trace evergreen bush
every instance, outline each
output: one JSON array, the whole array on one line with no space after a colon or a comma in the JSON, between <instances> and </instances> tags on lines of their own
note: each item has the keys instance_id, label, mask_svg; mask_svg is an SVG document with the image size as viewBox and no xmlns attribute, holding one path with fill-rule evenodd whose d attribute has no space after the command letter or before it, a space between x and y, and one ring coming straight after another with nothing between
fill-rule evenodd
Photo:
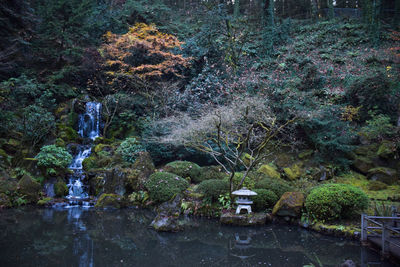
<instances>
[{"instance_id":1,"label":"evergreen bush","mask_svg":"<svg viewBox=\"0 0 400 267\"><path fill-rule=\"evenodd\" d=\"M167 172L157 172L151 175L150 175L149 179L145 185L146 189L148 190L150 199L158 203L164 202L169 200L175 195L185 190L190 184L184 179L180 177L175 174Z\"/></svg>"},{"instance_id":2,"label":"evergreen bush","mask_svg":"<svg viewBox=\"0 0 400 267\"><path fill-rule=\"evenodd\" d=\"M320 221L329 221L348 218L366 209L369 203L369 198L362 190L354 186L345 184L326 184L317 187L312 190L308 196L305 204L307 211L311 218Z\"/></svg>"},{"instance_id":3,"label":"evergreen bush","mask_svg":"<svg viewBox=\"0 0 400 267\"><path fill-rule=\"evenodd\" d=\"M264 211L268 208L272 208L278 200L279 200L277 195L272 191L267 189L256 189L253 191L257 193L257 195L252 197L254 209L256 211Z\"/></svg>"},{"instance_id":4,"label":"evergreen bush","mask_svg":"<svg viewBox=\"0 0 400 267\"><path fill-rule=\"evenodd\" d=\"M122 156L123 160L129 163L134 163L139 152L140 152L144 151L143 147L139 143L136 138L132 137L130 138L126 138L120 145L117 150L117 154L118 153Z\"/></svg>"},{"instance_id":5,"label":"evergreen bush","mask_svg":"<svg viewBox=\"0 0 400 267\"><path fill-rule=\"evenodd\" d=\"M192 180L196 180L196 178L200 176L200 170L201 170L200 166L195 163L187 161L174 161L169 163L164 167L165 171L179 175L181 177L185 178L189 177Z\"/></svg>"},{"instance_id":6,"label":"evergreen bush","mask_svg":"<svg viewBox=\"0 0 400 267\"><path fill-rule=\"evenodd\" d=\"M68 167L72 160L72 157L66 149L55 145L46 145L48 146L43 146L40 150L40 152L36 155L37 163L38 166L42 166L47 168L56 169L64 169Z\"/></svg>"},{"instance_id":7,"label":"evergreen bush","mask_svg":"<svg viewBox=\"0 0 400 267\"><path fill-rule=\"evenodd\" d=\"M215 179L212 179L201 182L196 190L204 194L204 196L212 201L216 201L219 197L221 195L225 194L230 191L229 190L229 185L228 181Z\"/></svg>"},{"instance_id":8,"label":"evergreen bush","mask_svg":"<svg viewBox=\"0 0 400 267\"><path fill-rule=\"evenodd\" d=\"M271 178L265 177L260 180L255 184L255 188L258 189L266 189L271 191L275 193L278 198L279 198L286 192L294 191L293 190L293 188L285 181L281 179Z\"/></svg>"}]
</instances>

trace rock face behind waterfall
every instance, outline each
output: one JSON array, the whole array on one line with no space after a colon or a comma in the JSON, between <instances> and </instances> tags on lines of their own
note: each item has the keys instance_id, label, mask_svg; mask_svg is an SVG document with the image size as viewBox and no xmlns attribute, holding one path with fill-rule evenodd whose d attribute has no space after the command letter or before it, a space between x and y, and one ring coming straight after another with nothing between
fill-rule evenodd
<instances>
[{"instance_id":1,"label":"rock face behind waterfall","mask_svg":"<svg viewBox=\"0 0 400 267\"><path fill-rule=\"evenodd\" d=\"M82 164L85 159L89 157L92 152L92 143L96 138L100 136L100 122L101 118L100 114L101 110L101 104L94 102L87 102L85 108L85 113L79 115L79 119L78 132L81 137L85 140L90 140L88 144L84 145L77 145L75 155L73 160L69 168L74 172L69 178L68 187L68 199L84 199L88 198L88 192L87 187L84 183L85 175Z\"/></svg>"}]
</instances>

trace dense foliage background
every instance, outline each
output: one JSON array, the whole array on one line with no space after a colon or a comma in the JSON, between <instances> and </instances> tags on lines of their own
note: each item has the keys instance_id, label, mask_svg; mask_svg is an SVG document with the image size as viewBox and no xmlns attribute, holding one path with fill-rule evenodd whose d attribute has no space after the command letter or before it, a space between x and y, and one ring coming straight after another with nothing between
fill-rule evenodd
<instances>
[{"instance_id":1,"label":"dense foliage background","mask_svg":"<svg viewBox=\"0 0 400 267\"><path fill-rule=\"evenodd\" d=\"M279 148L279 153L298 153L311 150L313 164L336 175L352 167L359 171L372 162L361 153L353 153L358 146L387 143L388 151L381 151L379 165L398 170L400 110L400 29L400 1L368 0L335 1L255 0L226 1L164 0L64 0L42 1L5 0L0 3L0 140L0 170L18 179L29 173L35 181L42 182L52 176L64 174L75 145L84 142L77 134L78 115L83 112L85 103L91 100L102 103L102 136L96 142L93 154L83 162L86 171L131 166L143 151L147 151L157 166L176 160L190 160L202 166L216 164L222 152L236 145L240 150L247 125L251 125L251 136L256 142L276 127L280 130L271 136L271 141L259 150L267 157L272 156L266 152ZM205 119L222 110L233 110L225 129L237 135L235 141L221 145L206 128L200 134L199 122L210 126ZM304 166L279 164L279 159L273 159L286 178L312 176L315 169L302 173ZM244 164L234 165L233 170L241 172L254 158L252 153L235 158ZM262 197L268 200L282 196L270 188L259 187ZM225 189L226 182L209 180L201 188L213 187ZM202 142L210 149L200 152L190 144ZM279 127L289 121L283 132ZM217 193L209 195L212 200L221 192Z\"/></svg>"}]
</instances>

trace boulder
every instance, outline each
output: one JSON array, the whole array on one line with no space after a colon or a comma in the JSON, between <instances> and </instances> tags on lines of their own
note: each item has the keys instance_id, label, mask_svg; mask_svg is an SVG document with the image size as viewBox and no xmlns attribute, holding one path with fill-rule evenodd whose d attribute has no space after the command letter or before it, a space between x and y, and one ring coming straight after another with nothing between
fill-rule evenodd
<instances>
[{"instance_id":1,"label":"boulder","mask_svg":"<svg viewBox=\"0 0 400 267\"><path fill-rule=\"evenodd\" d=\"M300 217L302 208L303 208L304 202L304 194L300 192L285 192L280 199L275 205L271 214L284 217L287 216L292 217L296 217L294 218Z\"/></svg>"},{"instance_id":2,"label":"boulder","mask_svg":"<svg viewBox=\"0 0 400 267\"><path fill-rule=\"evenodd\" d=\"M117 167L113 168L115 169L109 170L101 170L88 173L91 178L90 181L90 187L91 194L98 195L105 193L108 194L116 194L121 196L125 194L126 190L125 186L126 184L127 170Z\"/></svg>"},{"instance_id":3,"label":"boulder","mask_svg":"<svg viewBox=\"0 0 400 267\"><path fill-rule=\"evenodd\" d=\"M40 196L41 189L41 185L30 177L30 176L25 174L20 180L17 187L18 188L18 192L21 196L25 196L25 199L30 203L34 202L35 203L37 202Z\"/></svg>"},{"instance_id":4,"label":"boulder","mask_svg":"<svg viewBox=\"0 0 400 267\"><path fill-rule=\"evenodd\" d=\"M6 171L2 171L0 174L0 193L14 194L16 192L17 188L17 180L13 178L10 177Z\"/></svg>"},{"instance_id":5,"label":"boulder","mask_svg":"<svg viewBox=\"0 0 400 267\"><path fill-rule=\"evenodd\" d=\"M102 194L98 199L96 204L95 207L98 208L113 208L118 209L121 207L122 197L118 195L114 194Z\"/></svg>"},{"instance_id":6,"label":"boulder","mask_svg":"<svg viewBox=\"0 0 400 267\"><path fill-rule=\"evenodd\" d=\"M157 215L150 225L154 230L161 232L177 232L183 230L183 228L179 223L177 219L177 218L172 217L164 216Z\"/></svg>"},{"instance_id":7,"label":"boulder","mask_svg":"<svg viewBox=\"0 0 400 267\"><path fill-rule=\"evenodd\" d=\"M395 183L398 179L398 174L396 170L394 169L383 167L379 167L371 169L368 172L367 178L374 181L379 181L390 185L391 184Z\"/></svg>"},{"instance_id":8,"label":"boulder","mask_svg":"<svg viewBox=\"0 0 400 267\"><path fill-rule=\"evenodd\" d=\"M396 145L394 142L384 141L383 141L379 147L378 152L377 150L377 155L382 158L387 159L388 159L394 156L396 149Z\"/></svg>"},{"instance_id":9,"label":"boulder","mask_svg":"<svg viewBox=\"0 0 400 267\"><path fill-rule=\"evenodd\" d=\"M271 219L269 215L265 213L261 213L241 214L237 214L229 212L230 213L225 213L221 215L220 219L220 223L228 225L246 226L257 225L264 225L267 221L271 221Z\"/></svg>"},{"instance_id":10,"label":"boulder","mask_svg":"<svg viewBox=\"0 0 400 267\"><path fill-rule=\"evenodd\" d=\"M354 159L353 163L353 167L358 171L364 174L367 174L369 170L375 167L375 166L372 160L366 157L358 156Z\"/></svg>"},{"instance_id":11,"label":"boulder","mask_svg":"<svg viewBox=\"0 0 400 267\"><path fill-rule=\"evenodd\" d=\"M299 164L297 163L298 164L293 164L293 165L289 167L283 168L283 170L287 178L289 178L291 180L295 180L299 178L303 175L303 171Z\"/></svg>"},{"instance_id":12,"label":"boulder","mask_svg":"<svg viewBox=\"0 0 400 267\"><path fill-rule=\"evenodd\" d=\"M168 232L175 232L183 230L183 225L179 222L179 218L181 210L181 205L182 197L178 194L173 200L163 203L158 207L157 212L157 216L153 220L149 226L157 231Z\"/></svg>"},{"instance_id":13,"label":"boulder","mask_svg":"<svg viewBox=\"0 0 400 267\"><path fill-rule=\"evenodd\" d=\"M266 175L271 178L275 178L280 179L281 177L280 173L278 172L276 167L270 164L263 164L258 170L258 172L262 173Z\"/></svg>"}]
</instances>

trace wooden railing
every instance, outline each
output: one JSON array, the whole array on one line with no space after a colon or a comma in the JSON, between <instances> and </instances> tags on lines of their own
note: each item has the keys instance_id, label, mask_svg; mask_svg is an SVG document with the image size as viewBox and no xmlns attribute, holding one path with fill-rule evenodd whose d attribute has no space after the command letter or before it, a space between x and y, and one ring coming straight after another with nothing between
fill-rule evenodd
<instances>
[{"instance_id":1,"label":"wooden railing","mask_svg":"<svg viewBox=\"0 0 400 267\"><path fill-rule=\"evenodd\" d=\"M368 216L362 213L361 220L361 241L365 244L373 240L378 241L372 243L378 243L381 247L381 251L382 255L395 254L395 250L400 252L400 217L398 216L389 217L377 216ZM393 247L392 252L390 247ZM399 256L398 254L393 256Z\"/></svg>"}]
</instances>

